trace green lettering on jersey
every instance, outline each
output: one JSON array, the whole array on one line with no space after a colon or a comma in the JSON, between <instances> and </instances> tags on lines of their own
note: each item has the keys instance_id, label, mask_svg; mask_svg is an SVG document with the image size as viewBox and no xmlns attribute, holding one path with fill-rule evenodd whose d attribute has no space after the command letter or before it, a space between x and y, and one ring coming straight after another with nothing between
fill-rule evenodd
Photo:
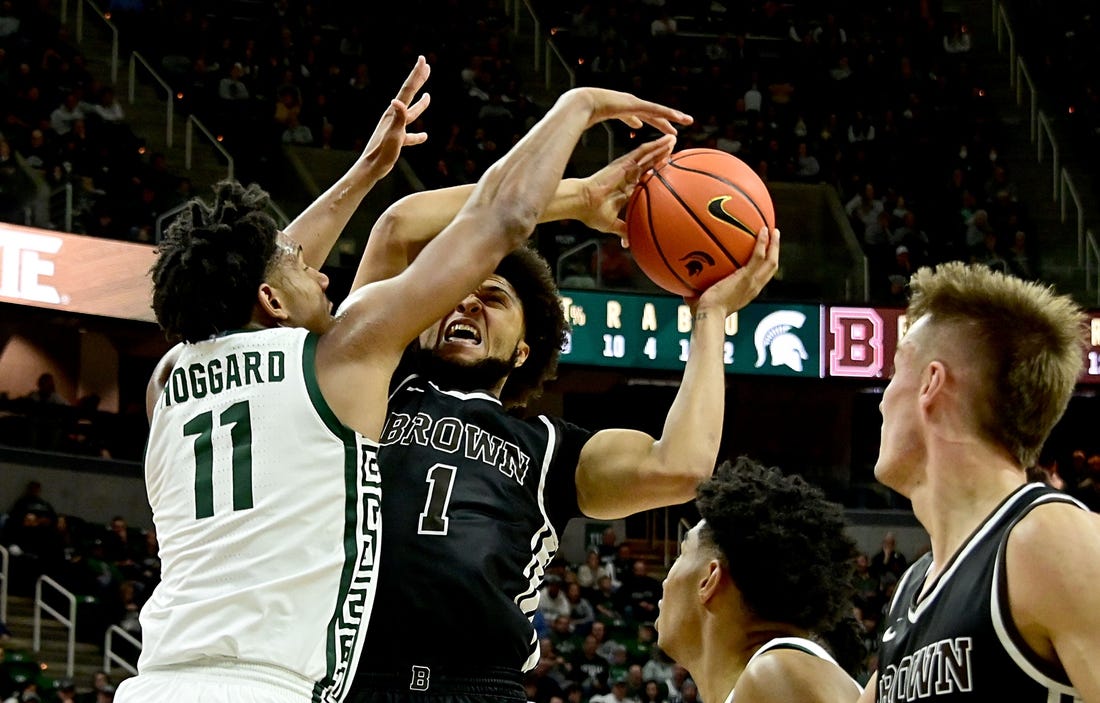
<instances>
[{"instance_id":1,"label":"green lettering on jersey","mask_svg":"<svg viewBox=\"0 0 1100 703\"><path fill-rule=\"evenodd\" d=\"M221 373L222 363L220 359L212 359L207 366L207 375L209 380L210 392L216 395L223 391L223 378Z\"/></svg>"},{"instance_id":2,"label":"green lettering on jersey","mask_svg":"<svg viewBox=\"0 0 1100 703\"><path fill-rule=\"evenodd\" d=\"M268 360L268 382L279 382L284 380L285 376L285 356L283 351L274 351L270 353Z\"/></svg>"},{"instance_id":3,"label":"green lettering on jersey","mask_svg":"<svg viewBox=\"0 0 1100 703\"><path fill-rule=\"evenodd\" d=\"M204 398L207 394L207 387L205 371L201 364L194 363L188 367L188 376L190 381L191 389L194 398L199 399Z\"/></svg>"},{"instance_id":4,"label":"green lettering on jersey","mask_svg":"<svg viewBox=\"0 0 1100 703\"><path fill-rule=\"evenodd\" d=\"M254 351L244 352L245 376L245 384L260 383L264 383L260 374L261 356L259 352Z\"/></svg>"},{"instance_id":5,"label":"green lettering on jersey","mask_svg":"<svg viewBox=\"0 0 1100 703\"><path fill-rule=\"evenodd\" d=\"M238 359L235 355L230 355L226 360L227 365L226 372L226 390L241 386L242 382Z\"/></svg>"}]
</instances>

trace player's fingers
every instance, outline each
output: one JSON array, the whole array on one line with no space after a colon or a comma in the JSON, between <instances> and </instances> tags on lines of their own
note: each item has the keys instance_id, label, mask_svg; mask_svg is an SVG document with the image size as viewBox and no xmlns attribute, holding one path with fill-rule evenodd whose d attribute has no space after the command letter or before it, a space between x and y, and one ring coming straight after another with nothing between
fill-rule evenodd
<instances>
[{"instance_id":1,"label":"player's fingers","mask_svg":"<svg viewBox=\"0 0 1100 703\"><path fill-rule=\"evenodd\" d=\"M427 141L428 137L427 132L413 132L411 133L407 133L404 141L405 146L412 146L421 144Z\"/></svg>"},{"instance_id":2,"label":"player's fingers","mask_svg":"<svg viewBox=\"0 0 1100 703\"><path fill-rule=\"evenodd\" d=\"M633 152L635 160L643 172L655 166L666 159L671 154L676 138L672 135L665 135L657 139L646 143L639 147Z\"/></svg>"},{"instance_id":3,"label":"player's fingers","mask_svg":"<svg viewBox=\"0 0 1100 703\"><path fill-rule=\"evenodd\" d=\"M427 63L425 57L422 55L417 58L416 63L401 87L396 98L407 104L411 102L417 92L423 85L430 74L430 67Z\"/></svg>"},{"instance_id":4,"label":"player's fingers","mask_svg":"<svg viewBox=\"0 0 1100 703\"><path fill-rule=\"evenodd\" d=\"M415 103L408 107L408 122L416 121L430 104L431 99L429 93L424 93Z\"/></svg>"}]
</instances>

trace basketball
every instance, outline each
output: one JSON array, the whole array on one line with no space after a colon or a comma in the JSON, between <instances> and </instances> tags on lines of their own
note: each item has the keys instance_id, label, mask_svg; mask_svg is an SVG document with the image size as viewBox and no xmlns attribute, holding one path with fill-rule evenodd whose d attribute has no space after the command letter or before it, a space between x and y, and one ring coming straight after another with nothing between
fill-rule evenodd
<instances>
[{"instance_id":1,"label":"basketball","mask_svg":"<svg viewBox=\"0 0 1100 703\"><path fill-rule=\"evenodd\" d=\"M712 284L747 264L751 257L759 230L765 225L770 229L775 226L774 204L764 182L747 164L732 154L711 148L691 148L674 153L668 162L643 176L628 201L625 217L630 248L639 267L656 285L686 298L698 295Z\"/></svg>"}]
</instances>

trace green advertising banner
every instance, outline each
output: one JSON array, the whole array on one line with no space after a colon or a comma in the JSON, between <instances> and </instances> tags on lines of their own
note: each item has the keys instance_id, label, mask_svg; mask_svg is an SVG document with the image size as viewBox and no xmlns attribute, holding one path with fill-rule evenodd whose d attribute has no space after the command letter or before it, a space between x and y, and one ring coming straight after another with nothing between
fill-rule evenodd
<instances>
[{"instance_id":1,"label":"green advertising banner","mask_svg":"<svg viewBox=\"0 0 1100 703\"><path fill-rule=\"evenodd\" d=\"M691 311L681 297L572 290L562 290L563 306L572 329L561 357L561 363L641 369L679 370L683 368L690 354ZM822 378L823 374L821 305L754 303L726 319L725 363L728 373Z\"/></svg>"}]
</instances>

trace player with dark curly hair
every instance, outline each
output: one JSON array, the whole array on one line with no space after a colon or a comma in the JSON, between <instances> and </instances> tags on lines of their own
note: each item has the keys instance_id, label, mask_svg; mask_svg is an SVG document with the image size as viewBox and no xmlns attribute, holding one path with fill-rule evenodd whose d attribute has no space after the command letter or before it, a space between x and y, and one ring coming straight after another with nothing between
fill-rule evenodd
<instances>
[{"instance_id":1,"label":"player with dark curly hair","mask_svg":"<svg viewBox=\"0 0 1100 703\"><path fill-rule=\"evenodd\" d=\"M400 275L357 289L334 318L326 295L327 277L317 270L332 242L328 230L352 209L350 203L392 169L403 146L422 142L427 136L405 130L427 105L426 95L411 103L429 73L422 57L383 116L354 169L281 233L264 210L267 196L255 186L221 183L212 206L195 201L169 230L153 270L155 312L168 335L182 340L159 365L148 391L151 426L145 464L148 493L161 546L164 576L141 612L143 643L138 675L124 683L116 701L339 703L344 699L364 645L378 581L382 488L376 459L392 375L409 343L430 323L445 314L529 236L556 189L578 139L587 128L609 117L650 124L667 134L688 117L677 111L619 92L584 88L566 92L516 146L486 172L454 221Z\"/></svg>"},{"instance_id":2,"label":"player with dark curly hair","mask_svg":"<svg viewBox=\"0 0 1100 703\"><path fill-rule=\"evenodd\" d=\"M694 313L692 352L660 438L633 429L615 428L592 432L550 415L524 416L520 410L554 372L567 328L561 299L547 262L531 248L513 252L459 304L421 334L407 371L399 370L378 457L388 503L382 519L386 536L381 568L402 577L381 581L371 627L387 636L369 641L354 686L356 703L409 697L442 702L476 691L525 702L522 675L536 665L540 650L532 621L544 575L568 520L580 516L611 519L690 500L699 481L711 474L722 435L725 386L725 319L754 299L778 267L778 231L761 232L751 263L689 302ZM470 193L466 186L409 195L391 206L376 223L353 288L400 273L451 219ZM653 165L671 151L672 141L657 144L644 158L619 159L587 179L565 179L541 220L577 219L593 229L626 237L625 224L618 216L634 187L621 173L640 163ZM455 646L472 632L478 632L478 647Z\"/></svg>"},{"instance_id":3,"label":"player with dark curly hair","mask_svg":"<svg viewBox=\"0 0 1100 703\"><path fill-rule=\"evenodd\" d=\"M691 672L704 701L807 702L857 701L862 689L821 644L827 632L843 632L852 612L854 542L847 534L842 508L826 500L822 491L798 477L741 456L735 463L723 462L713 477L699 485L696 503L701 519L685 536L680 554L665 579L657 624L659 646Z\"/></svg>"}]
</instances>

